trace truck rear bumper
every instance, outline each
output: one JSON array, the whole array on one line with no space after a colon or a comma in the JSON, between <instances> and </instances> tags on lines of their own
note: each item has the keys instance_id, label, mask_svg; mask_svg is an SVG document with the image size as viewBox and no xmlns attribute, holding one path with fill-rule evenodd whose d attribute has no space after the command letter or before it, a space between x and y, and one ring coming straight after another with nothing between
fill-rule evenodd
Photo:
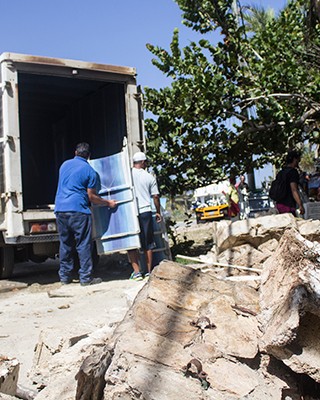
<instances>
[{"instance_id":1,"label":"truck rear bumper","mask_svg":"<svg viewBox=\"0 0 320 400\"><path fill-rule=\"evenodd\" d=\"M21 236L6 238L4 238L5 243L8 244L12 245L17 244L25 244L40 243L55 242L59 241L59 237L58 233L54 233L50 234L32 235L25 236Z\"/></svg>"}]
</instances>

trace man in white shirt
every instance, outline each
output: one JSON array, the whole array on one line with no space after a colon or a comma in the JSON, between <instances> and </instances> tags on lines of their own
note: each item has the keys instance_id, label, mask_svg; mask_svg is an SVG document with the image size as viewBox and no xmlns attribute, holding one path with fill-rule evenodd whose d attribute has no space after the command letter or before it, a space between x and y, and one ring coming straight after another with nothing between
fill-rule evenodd
<instances>
[{"instance_id":1,"label":"man in white shirt","mask_svg":"<svg viewBox=\"0 0 320 400\"><path fill-rule=\"evenodd\" d=\"M145 170L147 166L147 160L146 155L142 152L136 152L133 157L133 166L132 173L133 183L135 191L139 216L141 249L144 250L147 266L147 271L145 277L150 275L152 264L152 251L156 246L154 240L151 204L151 200L152 198L156 209L156 221L161 223L160 204L159 191L157 185L156 179L149 173ZM129 279L138 280L142 280L143 278L139 268L139 255L138 250L129 250L128 255L134 271Z\"/></svg>"}]
</instances>

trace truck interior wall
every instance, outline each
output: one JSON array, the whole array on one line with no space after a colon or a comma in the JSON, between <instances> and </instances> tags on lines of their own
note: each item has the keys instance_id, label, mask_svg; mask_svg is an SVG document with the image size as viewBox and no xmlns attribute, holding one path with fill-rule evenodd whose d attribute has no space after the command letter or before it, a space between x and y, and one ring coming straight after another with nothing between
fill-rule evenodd
<instances>
[{"instance_id":1,"label":"truck interior wall","mask_svg":"<svg viewBox=\"0 0 320 400\"><path fill-rule=\"evenodd\" d=\"M0 192L1 194L5 192L4 185L4 157L3 159L4 151L4 145L3 141L0 141ZM0 96L0 139L4 138L3 137L3 113L2 96ZM0 78L0 83L1 81L1 76Z\"/></svg>"},{"instance_id":2,"label":"truck interior wall","mask_svg":"<svg viewBox=\"0 0 320 400\"><path fill-rule=\"evenodd\" d=\"M19 113L23 199L24 209L45 208L53 204L58 178L58 170L63 161L73 157L76 144L80 142L88 142L91 147L91 158L99 158L121 151L123 139L126 135L125 94L125 83L120 83L74 78L70 78L20 73L18 77L19 99Z\"/></svg>"},{"instance_id":3,"label":"truck interior wall","mask_svg":"<svg viewBox=\"0 0 320 400\"><path fill-rule=\"evenodd\" d=\"M5 169L4 164L4 142L0 140L0 195L4 193L5 193L5 178L4 173ZM0 139L3 139L4 134L3 129L3 103L2 96L0 96ZM0 222L1 224L4 218L3 210L5 209L5 198L2 196L0 196ZM0 73L0 82L2 82L1 75ZM1 238L0 236L0 240L1 242Z\"/></svg>"}]
</instances>

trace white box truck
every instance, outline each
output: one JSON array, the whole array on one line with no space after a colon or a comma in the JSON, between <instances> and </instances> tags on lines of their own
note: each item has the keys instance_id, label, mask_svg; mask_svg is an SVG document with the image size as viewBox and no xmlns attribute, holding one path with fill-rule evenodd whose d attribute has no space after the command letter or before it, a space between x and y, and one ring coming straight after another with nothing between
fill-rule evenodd
<instances>
[{"instance_id":1,"label":"white box truck","mask_svg":"<svg viewBox=\"0 0 320 400\"><path fill-rule=\"evenodd\" d=\"M133 152L144 149L144 141L141 102L141 96L137 88L135 68L10 53L3 53L0 57L1 90L0 107L0 278L7 278L12 274L14 262L30 260L40 262L57 254L59 249L58 236L54 213L54 198L57 185L59 168L63 161L73 157L75 145L79 142L88 142L91 146L93 160L123 152L123 143L127 144L127 159L131 161Z\"/></svg>"}]
</instances>

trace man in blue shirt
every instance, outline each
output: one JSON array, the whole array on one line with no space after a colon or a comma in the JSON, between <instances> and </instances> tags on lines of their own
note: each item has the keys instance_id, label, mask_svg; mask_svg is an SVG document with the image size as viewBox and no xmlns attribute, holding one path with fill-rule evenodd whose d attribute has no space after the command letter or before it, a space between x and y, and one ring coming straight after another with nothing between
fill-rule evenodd
<instances>
[{"instance_id":1,"label":"man in blue shirt","mask_svg":"<svg viewBox=\"0 0 320 400\"><path fill-rule=\"evenodd\" d=\"M61 165L59 172L59 179L55 202L55 209L60 241L60 263L59 276L62 284L66 284L71 283L71 275L73 268L73 256L75 247L79 257L80 267L79 271L80 283L83 286L101 283L101 278L92 278L92 271L93 267L91 254L92 244L91 233L92 235L92 221L90 207L90 203L113 208L117 206L115 200L107 200L100 197L96 192L97 178L97 174L87 161L90 155L90 146L86 143L79 143L76 148L74 158L66 161Z\"/></svg>"}]
</instances>

